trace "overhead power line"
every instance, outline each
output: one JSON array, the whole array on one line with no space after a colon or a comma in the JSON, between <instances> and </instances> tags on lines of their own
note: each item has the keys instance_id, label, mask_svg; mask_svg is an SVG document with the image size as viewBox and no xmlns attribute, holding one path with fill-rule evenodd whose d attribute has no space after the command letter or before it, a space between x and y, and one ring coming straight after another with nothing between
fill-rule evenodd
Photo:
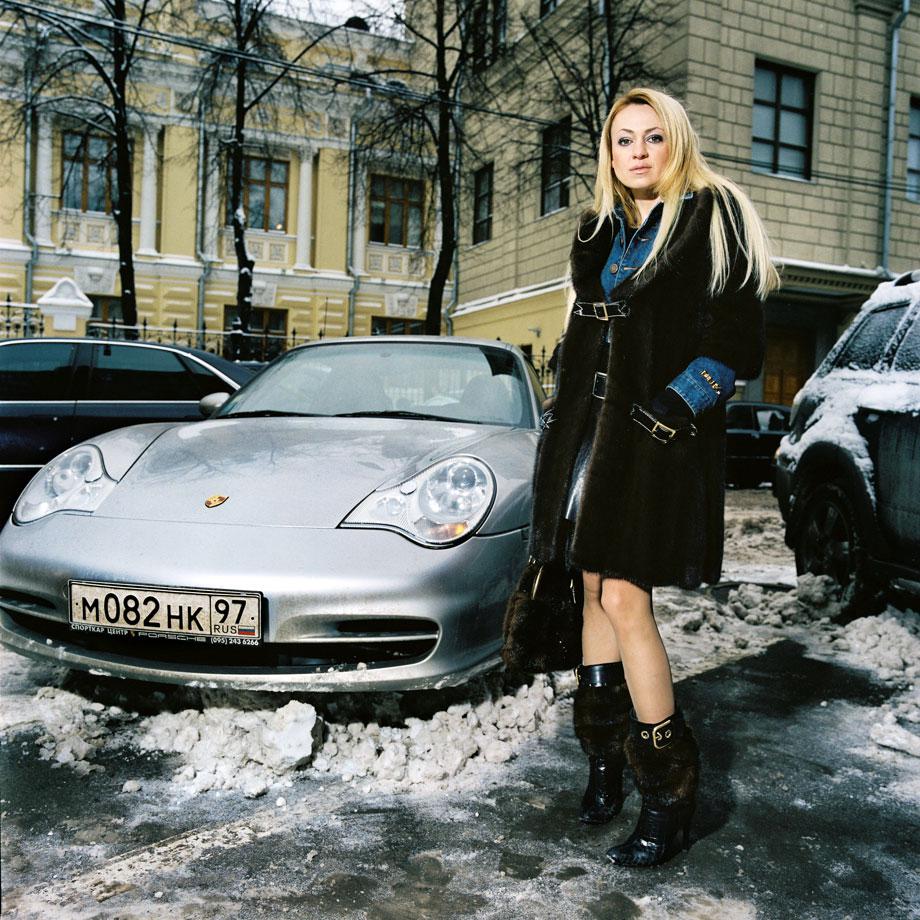
<instances>
[{"instance_id":1,"label":"overhead power line","mask_svg":"<svg viewBox=\"0 0 920 920\"><path fill-rule=\"evenodd\" d=\"M177 35L139 27L127 22L116 25L112 19L73 9L54 8L21 0L3 0L2 6L42 19L47 17L75 24L86 24L113 31L119 29L129 34L204 53L248 61L270 69L281 70L326 82L421 104L437 102L435 95L414 90L402 84L384 83L358 73L336 74L320 68L302 64L293 64L228 47L216 45L190 36ZM880 179L860 178L849 174L812 170L809 178L850 186L882 191L887 187L894 192L907 194L908 186L906 181L893 180L887 183ZM511 112L456 99L453 107L465 111L544 128L556 125L559 119L544 119L515 112ZM703 151L707 159L750 168L753 162L751 158ZM587 130L575 124L570 127L573 133L590 134Z\"/></svg>"}]
</instances>

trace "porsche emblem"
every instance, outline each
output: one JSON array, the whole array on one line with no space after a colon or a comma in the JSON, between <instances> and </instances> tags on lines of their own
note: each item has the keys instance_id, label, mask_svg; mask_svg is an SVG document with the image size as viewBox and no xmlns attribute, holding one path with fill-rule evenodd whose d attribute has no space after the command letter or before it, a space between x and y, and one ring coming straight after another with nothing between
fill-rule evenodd
<instances>
[{"instance_id":1,"label":"porsche emblem","mask_svg":"<svg viewBox=\"0 0 920 920\"><path fill-rule=\"evenodd\" d=\"M223 504L228 500L229 496L216 494L207 498L204 503L206 508L213 508Z\"/></svg>"}]
</instances>

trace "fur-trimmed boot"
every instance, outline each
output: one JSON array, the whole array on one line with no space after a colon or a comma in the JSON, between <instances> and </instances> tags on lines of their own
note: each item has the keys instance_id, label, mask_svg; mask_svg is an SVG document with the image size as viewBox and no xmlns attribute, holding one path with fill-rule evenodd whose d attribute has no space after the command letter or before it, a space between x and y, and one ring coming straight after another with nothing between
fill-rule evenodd
<instances>
[{"instance_id":1,"label":"fur-trimmed boot","mask_svg":"<svg viewBox=\"0 0 920 920\"><path fill-rule=\"evenodd\" d=\"M631 704L621 661L590 665L578 665L575 670L578 683L574 700L574 725L576 735L589 761L589 777L579 820L586 824L604 824L620 813L623 803L622 775L626 764L624 746L629 728L629 712Z\"/></svg>"},{"instance_id":2,"label":"fur-trimmed boot","mask_svg":"<svg viewBox=\"0 0 920 920\"><path fill-rule=\"evenodd\" d=\"M630 732L625 747L627 761L635 773L636 785L642 797L642 807L636 828L625 843L609 848L607 857L618 866L655 866L667 861L679 851L681 836L683 849L689 849L689 828L695 807L699 776L699 753L697 744L678 709L672 716L656 724L637 722L634 711L630 712Z\"/></svg>"}]
</instances>

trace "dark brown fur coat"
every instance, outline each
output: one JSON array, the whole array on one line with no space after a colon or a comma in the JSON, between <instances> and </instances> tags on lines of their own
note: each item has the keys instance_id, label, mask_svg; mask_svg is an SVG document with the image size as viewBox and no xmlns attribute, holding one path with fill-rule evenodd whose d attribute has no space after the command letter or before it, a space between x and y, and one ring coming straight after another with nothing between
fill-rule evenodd
<instances>
[{"instance_id":1,"label":"dark brown fur coat","mask_svg":"<svg viewBox=\"0 0 920 920\"><path fill-rule=\"evenodd\" d=\"M665 444L656 441L627 415L634 401L645 406L698 355L713 357L731 367L740 379L757 377L762 367L765 340L763 307L750 280L740 288L745 265L736 239L731 246L732 270L726 289L715 299L707 293L710 275L709 228L714 196L706 189L684 202L672 240L652 267L618 285L611 298L629 303L630 316L613 320L613 340L606 355L602 340L604 321L571 315L559 355L555 409L556 421L541 437L537 453L529 550L535 561L651 584L693 588L720 578L723 550L725 406L706 411L697 420L697 437ZM559 635L547 634L545 616L538 632L528 620L532 606L519 590L508 606L504 660L516 666L570 667L580 662L580 608L570 603L554 626ZM597 217L583 215L571 251L572 280L577 300L605 301L600 275L613 242L610 221L587 243ZM595 370L607 371L607 390L589 462L579 515L572 534L563 518L574 461L588 415Z\"/></svg>"}]
</instances>

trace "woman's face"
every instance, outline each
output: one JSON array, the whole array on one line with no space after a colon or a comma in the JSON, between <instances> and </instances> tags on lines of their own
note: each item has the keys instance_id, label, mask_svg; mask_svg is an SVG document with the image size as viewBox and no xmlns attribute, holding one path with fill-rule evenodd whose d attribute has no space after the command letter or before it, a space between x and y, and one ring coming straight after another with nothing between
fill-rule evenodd
<instances>
[{"instance_id":1,"label":"woman's face","mask_svg":"<svg viewBox=\"0 0 920 920\"><path fill-rule=\"evenodd\" d=\"M634 198L657 198L657 187L670 155L669 144L653 108L644 104L629 104L614 117L611 127L612 168L618 180L632 191Z\"/></svg>"}]
</instances>

